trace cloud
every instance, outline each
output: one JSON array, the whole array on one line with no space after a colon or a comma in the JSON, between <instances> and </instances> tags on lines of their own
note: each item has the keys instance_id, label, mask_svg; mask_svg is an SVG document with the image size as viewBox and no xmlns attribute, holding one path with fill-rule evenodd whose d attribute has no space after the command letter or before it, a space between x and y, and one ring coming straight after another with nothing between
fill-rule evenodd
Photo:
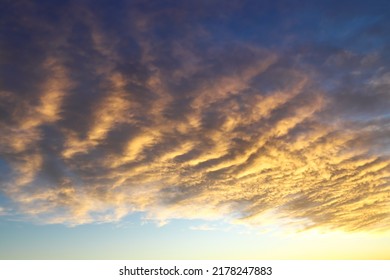
<instances>
[{"instance_id":1,"label":"cloud","mask_svg":"<svg viewBox=\"0 0 390 280\"><path fill-rule=\"evenodd\" d=\"M201 224L203 225L195 226L191 226L190 228L191 230L200 231L210 231L221 230L217 228L206 224Z\"/></svg>"},{"instance_id":2,"label":"cloud","mask_svg":"<svg viewBox=\"0 0 390 280\"><path fill-rule=\"evenodd\" d=\"M208 30L202 22L209 17L210 7L187 18L188 6L166 8L158 6L111 7L120 14L115 19L99 8L94 9L87 4L64 6L68 14L57 19L37 17L36 12L50 7L34 5L26 10L10 2L8 9L25 16L26 21L15 22L24 44L13 37L3 51L11 62L8 67L17 75L0 90L0 156L11 171L0 181L3 192L12 202L14 214L21 214L40 223L60 223L72 225L118 221L132 213L143 212L146 219L164 223L172 219L187 219L220 220L256 226L275 224L300 230L316 227L349 231L388 230L390 226L389 198L390 130L388 113L388 68L382 59L386 54L380 49L362 54L355 51L328 48L317 49L314 43L303 49L294 47L288 52L272 48L265 43L247 40L229 33L219 20L225 23L232 7L222 10L220 19L214 19L215 29ZM27 50L26 60L16 60L14 50Z\"/></svg>"},{"instance_id":3,"label":"cloud","mask_svg":"<svg viewBox=\"0 0 390 280\"><path fill-rule=\"evenodd\" d=\"M7 209L6 209L2 207L0 207L0 216L4 216L9 214L8 213Z\"/></svg>"}]
</instances>

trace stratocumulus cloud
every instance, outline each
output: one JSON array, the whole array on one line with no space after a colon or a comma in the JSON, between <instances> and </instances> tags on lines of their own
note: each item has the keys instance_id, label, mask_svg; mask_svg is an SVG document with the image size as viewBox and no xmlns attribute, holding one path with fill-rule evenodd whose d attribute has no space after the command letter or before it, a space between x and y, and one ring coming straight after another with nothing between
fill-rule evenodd
<instances>
[{"instance_id":1,"label":"stratocumulus cloud","mask_svg":"<svg viewBox=\"0 0 390 280\"><path fill-rule=\"evenodd\" d=\"M111 7L117 15L116 20L107 20L106 14L91 4L70 2L58 7L35 3L5 3L7 15L1 21L12 30L2 50L4 61L1 66L4 81L0 93L0 163L8 168L1 180L2 193L10 200L7 210L46 223L78 224L117 221L131 213L143 212L146 218L163 223L175 218L218 220L254 225L280 224L305 229L317 227L350 231L369 230L388 230L390 226L390 128L389 124L390 84L389 54L387 48L343 49L336 33L333 45L319 48L314 40L303 45L291 43L290 49L275 48L270 44L230 37L229 30L218 25L240 8L240 3L233 1L223 9L215 4L200 3L201 9L193 9L192 4L178 4L170 8L136 3L131 5L118 1L121 5ZM376 33L387 21L378 18L359 29L340 22L350 33L351 37L369 33L369 27L376 27ZM51 10L52 17L39 17L41 9ZM216 23L200 24L204 20Z\"/></svg>"}]
</instances>

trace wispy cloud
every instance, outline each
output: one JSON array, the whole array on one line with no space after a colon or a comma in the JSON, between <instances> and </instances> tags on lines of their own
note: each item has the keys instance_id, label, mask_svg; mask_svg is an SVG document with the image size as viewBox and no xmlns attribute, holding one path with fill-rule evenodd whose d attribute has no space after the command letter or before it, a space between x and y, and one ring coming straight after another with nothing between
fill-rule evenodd
<instances>
[{"instance_id":1,"label":"wispy cloud","mask_svg":"<svg viewBox=\"0 0 390 280\"><path fill-rule=\"evenodd\" d=\"M195 226L191 226L190 228L191 230L200 231L211 231L220 230L217 228L206 224L202 224L202 225Z\"/></svg>"},{"instance_id":2,"label":"wispy cloud","mask_svg":"<svg viewBox=\"0 0 390 280\"><path fill-rule=\"evenodd\" d=\"M8 214L6 209L2 207L0 207L0 216L3 216Z\"/></svg>"},{"instance_id":3,"label":"wispy cloud","mask_svg":"<svg viewBox=\"0 0 390 280\"><path fill-rule=\"evenodd\" d=\"M163 222L179 218L214 220L221 219L258 226L275 223L300 229L318 227L350 231L367 230L388 230L390 226L390 178L389 71L382 49L356 52L339 49L317 49L313 43L305 48L297 47L288 52L272 48L264 43L238 39L218 32L226 29L207 30L201 22L210 7L187 18L188 7L182 6L170 9L138 6L118 8L119 16L114 20L86 5L69 5L64 9L68 12L53 23L51 18L40 18L35 14L39 8L34 4L29 11L10 3L8 8L22 14L26 20L12 23L21 31L31 34L25 45L19 45L16 38L4 48L14 73L0 91L1 118L0 123L0 156L13 172L0 180L3 191L13 203L14 211L47 223L76 224L117 221L134 212L145 212L145 218ZM15 59L17 50L25 52L26 60ZM210 228L201 226L193 229L203 230ZM229 13L232 6L222 12Z\"/></svg>"}]
</instances>

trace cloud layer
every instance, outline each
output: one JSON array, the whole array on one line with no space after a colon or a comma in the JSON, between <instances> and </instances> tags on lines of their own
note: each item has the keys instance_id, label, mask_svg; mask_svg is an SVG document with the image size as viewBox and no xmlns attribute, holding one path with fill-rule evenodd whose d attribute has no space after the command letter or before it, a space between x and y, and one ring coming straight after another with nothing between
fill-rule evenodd
<instances>
[{"instance_id":1,"label":"cloud layer","mask_svg":"<svg viewBox=\"0 0 390 280\"><path fill-rule=\"evenodd\" d=\"M136 2L130 5L120 0L113 5L70 2L55 6L49 3L13 3L5 1L1 26L8 39L1 48L1 71L3 79L0 94L0 163L2 192L10 201L4 209L40 222L76 225L85 223L117 221L134 212L145 212L145 217L162 223L177 218L224 219L230 222L254 225L282 225L302 229L317 227L349 231L388 230L390 226L390 78L388 41L382 33L389 19L369 10L356 23L354 11L342 18L324 13L323 33L317 34L308 28L306 37L299 37L299 22L295 22L302 12L293 10L290 17L284 18L290 6L268 6L278 12L278 23L255 24L257 18L266 20L261 8L258 15L251 14L252 4L235 2L221 9L218 1L210 3L194 1L186 3L163 1L159 4ZM333 24L346 30L343 36L330 32ZM308 6L306 16L317 11ZM366 41L359 41L358 35L365 36ZM241 18L240 13L248 15L248 20ZM348 43L355 40L353 47Z\"/></svg>"}]
</instances>

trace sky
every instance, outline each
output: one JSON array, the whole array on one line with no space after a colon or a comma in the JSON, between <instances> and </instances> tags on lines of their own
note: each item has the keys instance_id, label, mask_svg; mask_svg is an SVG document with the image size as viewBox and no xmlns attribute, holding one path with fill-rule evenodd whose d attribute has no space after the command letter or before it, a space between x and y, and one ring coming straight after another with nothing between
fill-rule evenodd
<instances>
[{"instance_id":1,"label":"sky","mask_svg":"<svg viewBox=\"0 0 390 280\"><path fill-rule=\"evenodd\" d=\"M199 1L91 1L20 1L0 0L0 259L390 259L390 1L287 1L223 0Z\"/></svg>"}]
</instances>

